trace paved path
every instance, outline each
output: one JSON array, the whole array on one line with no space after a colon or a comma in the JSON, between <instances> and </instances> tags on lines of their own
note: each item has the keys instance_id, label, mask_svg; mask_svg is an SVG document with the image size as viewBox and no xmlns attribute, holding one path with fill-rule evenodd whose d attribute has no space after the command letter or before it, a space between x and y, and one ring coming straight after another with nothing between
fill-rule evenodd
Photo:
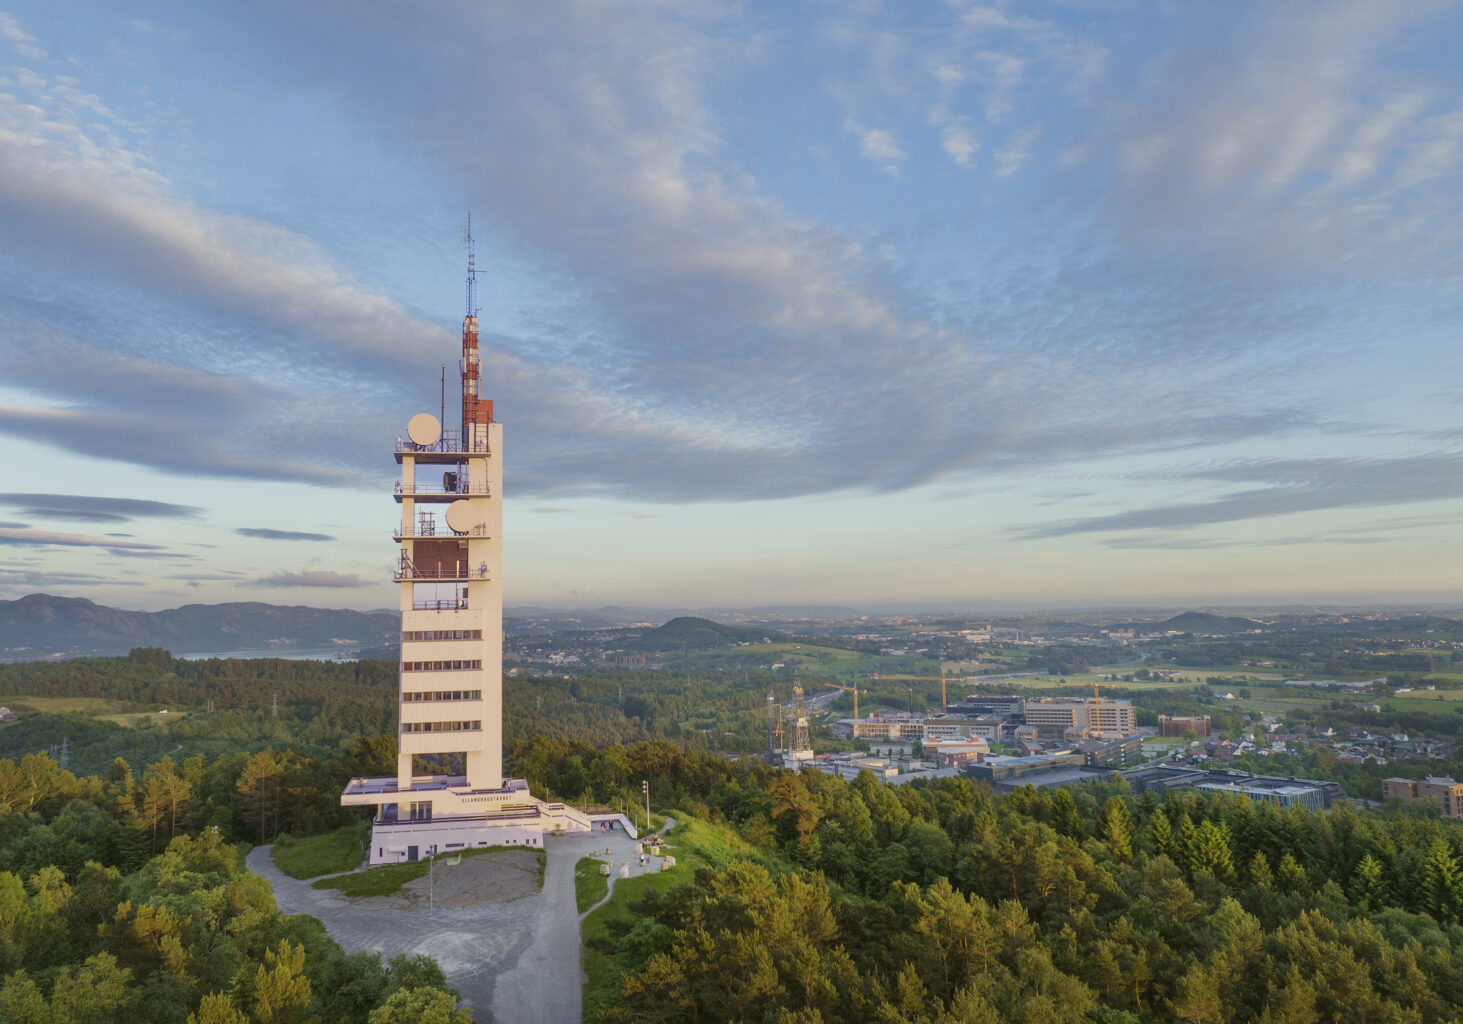
<instances>
[{"instance_id":1,"label":"paved path","mask_svg":"<svg viewBox=\"0 0 1463 1024\"><path fill-rule=\"evenodd\" d=\"M636 842L620 830L546 838L547 867L542 890L510 901L457 907L426 907L424 899L405 900L395 897L350 898L335 890L318 890L277 870L266 846L256 847L247 857L247 867L270 882L281 912L314 915L347 951L373 950L388 958L398 953L425 954L435 958L481 1024L580 1024L582 1008L581 915L577 912L574 879L576 863L582 856L594 856L611 863L611 893L621 864L628 863L633 875L643 874L635 854ZM447 871L457 872L486 858L476 856ZM672 828L675 821L667 819L664 829Z\"/></svg>"}]
</instances>

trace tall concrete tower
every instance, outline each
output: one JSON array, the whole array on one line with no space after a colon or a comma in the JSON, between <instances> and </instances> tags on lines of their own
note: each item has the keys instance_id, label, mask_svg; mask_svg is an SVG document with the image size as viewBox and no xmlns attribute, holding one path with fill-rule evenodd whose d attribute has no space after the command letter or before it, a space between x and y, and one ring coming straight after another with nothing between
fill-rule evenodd
<instances>
[{"instance_id":1,"label":"tall concrete tower","mask_svg":"<svg viewBox=\"0 0 1463 1024\"><path fill-rule=\"evenodd\" d=\"M502 761L502 427L493 416L493 402L482 397L474 257L469 223L467 309L461 330L461 430L447 430L430 412L413 415L393 451L401 472L393 493L401 514L393 539L400 545L393 578L400 586L401 639L397 776L353 779L341 796L342 805L374 806L371 864L410 860L445 850L491 845L540 845L546 831L587 831L597 821L571 807L532 798L524 779L504 779Z\"/></svg>"}]
</instances>

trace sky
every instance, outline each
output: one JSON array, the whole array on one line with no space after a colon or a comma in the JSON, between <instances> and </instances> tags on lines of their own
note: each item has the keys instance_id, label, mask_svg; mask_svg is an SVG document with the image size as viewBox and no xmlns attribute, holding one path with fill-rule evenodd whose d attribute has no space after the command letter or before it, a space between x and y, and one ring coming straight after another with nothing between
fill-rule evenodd
<instances>
[{"instance_id":1,"label":"sky","mask_svg":"<svg viewBox=\"0 0 1463 1024\"><path fill-rule=\"evenodd\" d=\"M43 591L139 610L243 600L361 609L393 607L394 442L413 413L438 410L444 363L451 392L464 309L465 221L476 238L485 388L505 429L505 593L509 605L694 607L817 604L970 608L1463 601L1463 202L1463 7L1410 0L931 2L250 3L0 3L0 600Z\"/></svg>"}]
</instances>

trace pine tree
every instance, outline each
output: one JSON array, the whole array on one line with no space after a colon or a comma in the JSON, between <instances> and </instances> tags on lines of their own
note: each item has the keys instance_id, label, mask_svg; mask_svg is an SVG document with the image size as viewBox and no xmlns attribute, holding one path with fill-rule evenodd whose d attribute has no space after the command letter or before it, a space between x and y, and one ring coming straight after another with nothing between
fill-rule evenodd
<instances>
[{"instance_id":1,"label":"pine tree","mask_svg":"<svg viewBox=\"0 0 1463 1024\"><path fill-rule=\"evenodd\" d=\"M1463 917L1463 874L1445 839L1440 836L1433 841L1423 867L1423 875L1427 909L1442 923L1451 923Z\"/></svg>"},{"instance_id":2,"label":"pine tree","mask_svg":"<svg viewBox=\"0 0 1463 1024\"><path fill-rule=\"evenodd\" d=\"M1160 810L1154 813L1148 831L1148 838L1149 844L1155 854L1160 854L1171 857L1173 841L1172 827L1166 815Z\"/></svg>"},{"instance_id":3,"label":"pine tree","mask_svg":"<svg viewBox=\"0 0 1463 1024\"><path fill-rule=\"evenodd\" d=\"M1132 822L1124 801L1115 796L1110 798L1104 803L1102 834L1115 859L1121 862L1126 862L1132 860Z\"/></svg>"},{"instance_id":4,"label":"pine tree","mask_svg":"<svg viewBox=\"0 0 1463 1024\"><path fill-rule=\"evenodd\" d=\"M1387 904L1387 889L1382 864L1368 852L1358 864L1351 880L1349 894L1353 902L1369 910L1376 910Z\"/></svg>"}]
</instances>

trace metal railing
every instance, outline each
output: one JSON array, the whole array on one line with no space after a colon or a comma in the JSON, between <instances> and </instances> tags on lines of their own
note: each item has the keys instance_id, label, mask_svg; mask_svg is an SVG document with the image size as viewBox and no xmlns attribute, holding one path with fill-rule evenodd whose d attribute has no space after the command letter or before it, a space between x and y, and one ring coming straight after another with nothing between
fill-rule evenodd
<instances>
[{"instance_id":1,"label":"metal railing","mask_svg":"<svg viewBox=\"0 0 1463 1024\"><path fill-rule=\"evenodd\" d=\"M475 442L463 442L456 431L446 431L438 441L430 445L419 445L406 439L398 438L395 445L395 452L407 454L418 453L467 454L491 454L491 448L486 440Z\"/></svg>"},{"instance_id":2,"label":"metal railing","mask_svg":"<svg viewBox=\"0 0 1463 1024\"><path fill-rule=\"evenodd\" d=\"M469 604L466 598L459 599L431 600L419 600L413 601L413 610L432 610L436 611L451 610L469 610Z\"/></svg>"},{"instance_id":3,"label":"metal railing","mask_svg":"<svg viewBox=\"0 0 1463 1024\"><path fill-rule=\"evenodd\" d=\"M480 524L465 532L459 533L448 528L438 532L434 530L430 532L415 531L403 532L399 524L394 527L393 536L395 540L434 539L451 539L465 537L487 537L491 535L486 524Z\"/></svg>"},{"instance_id":4,"label":"metal railing","mask_svg":"<svg viewBox=\"0 0 1463 1024\"><path fill-rule=\"evenodd\" d=\"M394 488L395 495L454 495L487 496L491 494L490 488L486 483L472 484L465 482L460 482L453 488L449 488L441 484L420 484L404 485L397 481Z\"/></svg>"},{"instance_id":5,"label":"metal railing","mask_svg":"<svg viewBox=\"0 0 1463 1024\"><path fill-rule=\"evenodd\" d=\"M474 568L459 565L430 567L426 568L408 564L398 563L394 569L393 579L397 582L412 580L421 581L428 580L451 581L476 580L485 580L490 578L490 570L486 563Z\"/></svg>"}]
</instances>

